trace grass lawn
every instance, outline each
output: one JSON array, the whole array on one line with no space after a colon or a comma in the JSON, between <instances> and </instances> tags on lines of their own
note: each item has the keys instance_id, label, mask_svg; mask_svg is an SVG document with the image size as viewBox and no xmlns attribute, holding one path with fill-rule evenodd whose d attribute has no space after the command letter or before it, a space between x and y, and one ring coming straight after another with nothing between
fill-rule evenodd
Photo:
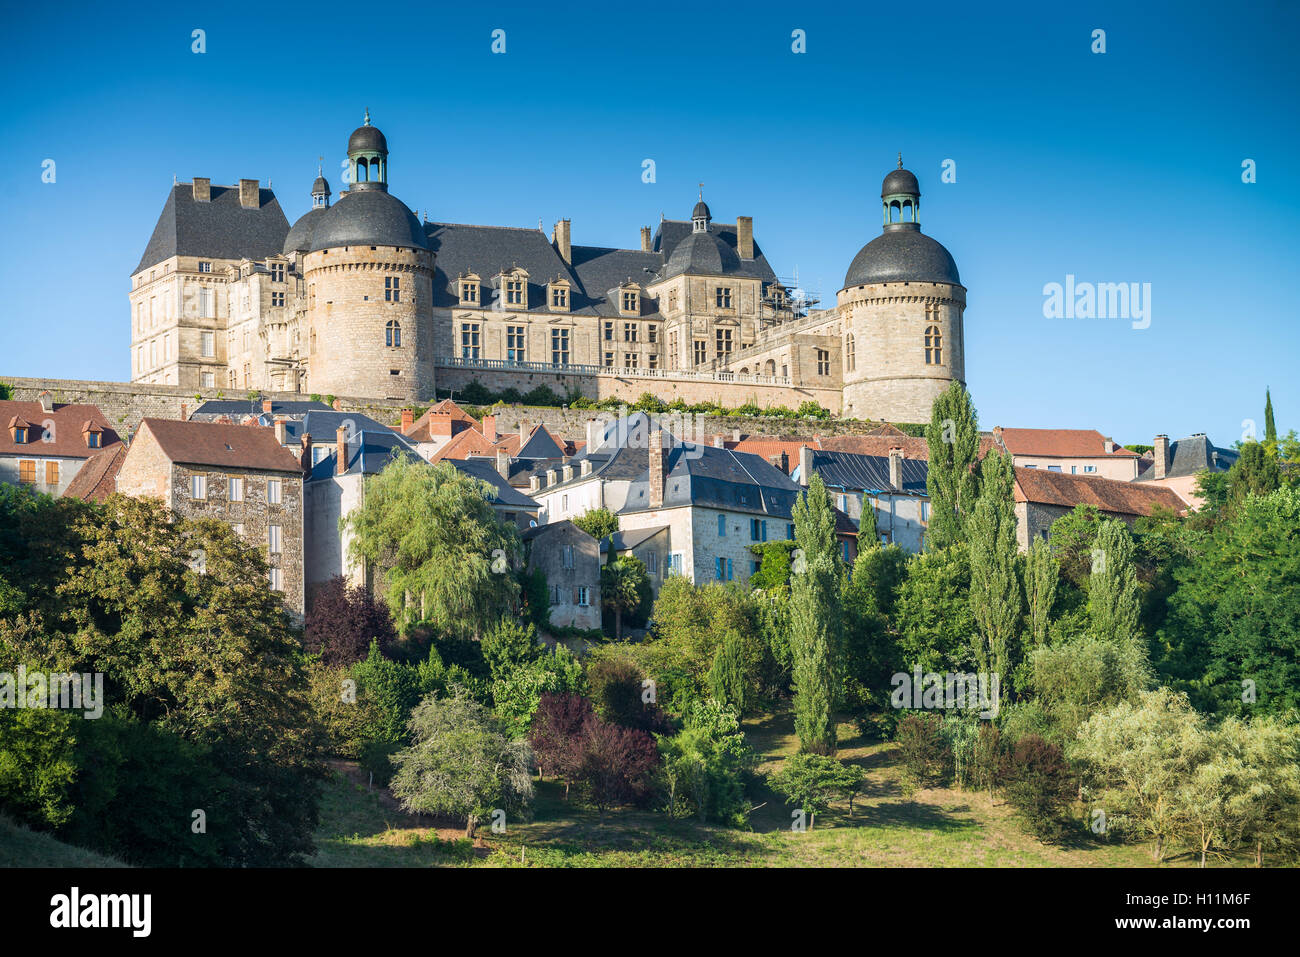
<instances>
[{"instance_id":1,"label":"grass lawn","mask_svg":"<svg viewBox=\"0 0 1300 957\"><path fill-rule=\"evenodd\" d=\"M743 831L670 820L661 812L626 809L608 813L602 823L597 812L565 797L562 784L548 780L538 785L533 820L508 824L503 835L482 826L472 848L455 823L411 816L399 810L384 791L370 791L357 771L341 764L326 791L315 866L563 866L567 867L798 866L962 866L1037 867L1060 866L1139 867L1152 865L1146 846L1097 844L1085 835L1067 845L1044 845L1025 831L1008 806L984 793L943 789L923 790L907 798L900 789L897 753L891 744L863 743L852 725L840 725L840 758L863 767L867 783L850 816L846 802L817 817L813 831L793 833L789 807L761 783L751 797L758 808L751 817L752 831ZM751 745L764 757L760 772L769 773L798 748L790 712L779 712L743 724ZM1187 866L1196 863L1190 852L1173 856L1166 865Z\"/></svg>"},{"instance_id":2,"label":"grass lawn","mask_svg":"<svg viewBox=\"0 0 1300 957\"><path fill-rule=\"evenodd\" d=\"M113 858L61 842L47 834L34 831L14 822L4 815L0 815L0 867L44 867L51 868L74 867L126 867L123 863Z\"/></svg>"}]
</instances>

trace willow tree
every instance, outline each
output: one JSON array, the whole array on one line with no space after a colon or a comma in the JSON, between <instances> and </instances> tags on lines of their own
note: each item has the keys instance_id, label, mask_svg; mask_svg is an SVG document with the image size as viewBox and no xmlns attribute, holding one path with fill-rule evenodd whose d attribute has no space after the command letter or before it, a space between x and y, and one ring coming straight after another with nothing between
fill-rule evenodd
<instances>
[{"instance_id":1,"label":"willow tree","mask_svg":"<svg viewBox=\"0 0 1300 957\"><path fill-rule=\"evenodd\" d=\"M979 448L979 431L975 410L969 394L961 382L955 381L933 402L931 420L925 431L928 449L927 491L930 503L930 517L926 536L927 548L941 548L966 540L966 524L976 499L977 487L972 467L977 460Z\"/></svg>"}]
</instances>

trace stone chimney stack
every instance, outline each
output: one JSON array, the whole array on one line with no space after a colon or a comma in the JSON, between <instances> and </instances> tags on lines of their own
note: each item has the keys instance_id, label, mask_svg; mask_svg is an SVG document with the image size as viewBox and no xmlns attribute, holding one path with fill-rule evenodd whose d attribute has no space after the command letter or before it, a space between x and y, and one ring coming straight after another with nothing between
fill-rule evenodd
<instances>
[{"instance_id":1,"label":"stone chimney stack","mask_svg":"<svg viewBox=\"0 0 1300 957\"><path fill-rule=\"evenodd\" d=\"M523 420L520 420L519 425L520 448L522 449L529 437L530 432L529 428Z\"/></svg>"},{"instance_id":2,"label":"stone chimney stack","mask_svg":"<svg viewBox=\"0 0 1300 957\"><path fill-rule=\"evenodd\" d=\"M1164 434L1155 435L1153 455L1154 459L1154 478L1158 480L1166 478L1170 463L1170 444L1168 436Z\"/></svg>"},{"instance_id":3,"label":"stone chimney stack","mask_svg":"<svg viewBox=\"0 0 1300 957\"><path fill-rule=\"evenodd\" d=\"M572 264L571 247L571 220L563 219L555 224L552 240L554 247L567 266Z\"/></svg>"},{"instance_id":4,"label":"stone chimney stack","mask_svg":"<svg viewBox=\"0 0 1300 957\"><path fill-rule=\"evenodd\" d=\"M310 471L312 464L312 436L308 433L304 433L301 440L301 453L300 462L301 466L305 472Z\"/></svg>"},{"instance_id":5,"label":"stone chimney stack","mask_svg":"<svg viewBox=\"0 0 1300 957\"><path fill-rule=\"evenodd\" d=\"M786 451L782 451L777 455L772 456L769 461L776 468L788 475L789 471L789 458Z\"/></svg>"},{"instance_id":6,"label":"stone chimney stack","mask_svg":"<svg viewBox=\"0 0 1300 957\"><path fill-rule=\"evenodd\" d=\"M1109 455L1114 453L1116 446L1111 438L1106 438L1104 441L1104 452Z\"/></svg>"},{"instance_id":7,"label":"stone chimney stack","mask_svg":"<svg viewBox=\"0 0 1300 957\"><path fill-rule=\"evenodd\" d=\"M656 429L648 435L649 465L649 508L662 508L664 501L667 467L667 454L664 448L663 439L663 433L661 429Z\"/></svg>"},{"instance_id":8,"label":"stone chimney stack","mask_svg":"<svg viewBox=\"0 0 1300 957\"><path fill-rule=\"evenodd\" d=\"M348 457L347 428L344 426L338 426L336 433L336 474L341 475L345 474L347 470Z\"/></svg>"},{"instance_id":9,"label":"stone chimney stack","mask_svg":"<svg viewBox=\"0 0 1300 957\"><path fill-rule=\"evenodd\" d=\"M195 202L210 202L211 196L210 178L202 177L194 177L192 184L193 198Z\"/></svg>"},{"instance_id":10,"label":"stone chimney stack","mask_svg":"<svg viewBox=\"0 0 1300 957\"><path fill-rule=\"evenodd\" d=\"M54 401L52 393L47 390L43 390L38 397L41 408L44 413L52 413L54 409Z\"/></svg>"},{"instance_id":11,"label":"stone chimney stack","mask_svg":"<svg viewBox=\"0 0 1300 957\"><path fill-rule=\"evenodd\" d=\"M510 455L504 450L498 450L496 454L496 469L502 478L509 478Z\"/></svg>"},{"instance_id":12,"label":"stone chimney stack","mask_svg":"<svg viewBox=\"0 0 1300 957\"><path fill-rule=\"evenodd\" d=\"M182 402L180 408L180 421L188 421L188 410L187 403Z\"/></svg>"},{"instance_id":13,"label":"stone chimney stack","mask_svg":"<svg viewBox=\"0 0 1300 957\"><path fill-rule=\"evenodd\" d=\"M712 443L713 447L721 449L721 448L725 448L725 437L721 432L712 436Z\"/></svg>"},{"instance_id":14,"label":"stone chimney stack","mask_svg":"<svg viewBox=\"0 0 1300 957\"><path fill-rule=\"evenodd\" d=\"M240 201L241 206L245 208L256 209L260 208L260 185L257 179L240 179L239 183Z\"/></svg>"},{"instance_id":15,"label":"stone chimney stack","mask_svg":"<svg viewBox=\"0 0 1300 957\"><path fill-rule=\"evenodd\" d=\"M599 445L602 435L604 427L604 422L598 419L594 418L586 421L586 452L589 454Z\"/></svg>"},{"instance_id":16,"label":"stone chimney stack","mask_svg":"<svg viewBox=\"0 0 1300 957\"><path fill-rule=\"evenodd\" d=\"M484 438L490 443L496 443L498 439L495 414L484 415L481 421L481 428Z\"/></svg>"},{"instance_id":17,"label":"stone chimney stack","mask_svg":"<svg viewBox=\"0 0 1300 957\"><path fill-rule=\"evenodd\" d=\"M753 218L748 216L740 216L737 221L737 249L739 257L743 260L754 260L753 223Z\"/></svg>"},{"instance_id":18,"label":"stone chimney stack","mask_svg":"<svg viewBox=\"0 0 1300 957\"><path fill-rule=\"evenodd\" d=\"M651 228L647 226L643 226L640 230L641 248L641 252L652 252L652 233Z\"/></svg>"},{"instance_id":19,"label":"stone chimney stack","mask_svg":"<svg viewBox=\"0 0 1300 957\"><path fill-rule=\"evenodd\" d=\"M401 409L401 430L403 434L408 433L412 428L414 420L413 409L407 408Z\"/></svg>"},{"instance_id":20,"label":"stone chimney stack","mask_svg":"<svg viewBox=\"0 0 1300 957\"><path fill-rule=\"evenodd\" d=\"M332 402L331 406L334 411L342 411L342 400L336 397Z\"/></svg>"},{"instance_id":21,"label":"stone chimney stack","mask_svg":"<svg viewBox=\"0 0 1300 957\"><path fill-rule=\"evenodd\" d=\"M1000 425L993 428L993 440L999 451L1004 453L1007 451L1003 441L1003 429Z\"/></svg>"},{"instance_id":22,"label":"stone chimney stack","mask_svg":"<svg viewBox=\"0 0 1300 957\"><path fill-rule=\"evenodd\" d=\"M268 398L264 398L262 401L262 412L269 415L272 411L272 400Z\"/></svg>"},{"instance_id":23,"label":"stone chimney stack","mask_svg":"<svg viewBox=\"0 0 1300 957\"><path fill-rule=\"evenodd\" d=\"M287 420L283 417L276 417L274 424L275 434L277 443L282 446L287 445Z\"/></svg>"},{"instance_id":24,"label":"stone chimney stack","mask_svg":"<svg viewBox=\"0 0 1300 957\"><path fill-rule=\"evenodd\" d=\"M899 447L889 449L889 480L891 488L900 492L903 488L902 467L902 463L904 456L903 449Z\"/></svg>"},{"instance_id":25,"label":"stone chimney stack","mask_svg":"<svg viewBox=\"0 0 1300 957\"><path fill-rule=\"evenodd\" d=\"M813 449L806 445L800 446L800 484L805 487L808 486L813 468Z\"/></svg>"}]
</instances>

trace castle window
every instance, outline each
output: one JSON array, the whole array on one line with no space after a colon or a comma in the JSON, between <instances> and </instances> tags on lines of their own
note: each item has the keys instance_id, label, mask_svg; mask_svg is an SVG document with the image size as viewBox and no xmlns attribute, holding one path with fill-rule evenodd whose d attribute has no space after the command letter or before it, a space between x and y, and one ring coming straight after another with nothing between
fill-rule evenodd
<instances>
[{"instance_id":1,"label":"castle window","mask_svg":"<svg viewBox=\"0 0 1300 957\"><path fill-rule=\"evenodd\" d=\"M514 363L519 363L526 360L525 340L526 326L507 326L507 361Z\"/></svg>"},{"instance_id":2,"label":"castle window","mask_svg":"<svg viewBox=\"0 0 1300 957\"><path fill-rule=\"evenodd\" d=\"M678 303L678 289L673 289L669 291L668 298L668 310L672 311L676 310Z\"/></svg>"},{"instance_id":3,"label":"castle window","mask_svg":"<svg viewBox=\"0 0 1300 957\"><path fill-rule=\"evenodd\" d=\"M568 310L568 289L560 286L553 286L551 289L551 308Z\"/></svg>"},{"instance_id":4,"label":"castle window","mask_svg":"<svg viewBox=\"0 0 1300 957\"><path fill-rule=\"evenodd\" d=\"M201 372L201 387L206 388L211 388L215 387L215 374L209 371L207 372Z\"/></svg>"},{"instance_id":5,"label":"castle window","mask_svg":"<svg viewBox=\"0 0 1300 957\"><path fill-rule=\"evenodd\" d=\"M201 355L205 357L211 357L215 356L215 336L213 332L209 331L201 332Z\"/></svg>"},{"instance_id":6,"label":"castle window","mask_svg":"<svg viewBox=\"0 0 1300 957\"><path fill-rule=\"evenodd\" d=\"M391 277L385 277L385 301L392 302L400 302L400 277Z\"/></svg>"},{"instance_id":7,"label":"castle window","mask_svg":"<svg viewBox=\"0 0 1300 957\"><path fill-rule=\"evenodd\" d=\"M625 353L625 360L624 367L630 369L635 369L639 367L639 355L635 353Z\"/></svg>"},{"instance_id":8,"label":"castle window","mask_svg":"<svg viewBox=\"0 0 1300 957\"><path fill-rule=\"evenodd\" d=\"M707 344L705 340L694 340L693 345L693 354L694 364L698 366L704 364L707 360Z\"/></svg>"},{"instance_id":9,"label":"castle window","mask_svg":"<svg viewBox=\"0 0 1300 957\"><path fill-rule=\"evenodd\" d=\"M625 342L638 342L638 329L636 323L624 323L623 330L623 338Z\"/></svg>"},{"instance_id":10,"label":"castle window","mask_svg":"<svg viewBox=\"0 0 1300 957\"><path fill-rule=\"evenodd\" d=\"M623 291L621 299L621 307L623 312L638 312L638 294L633 291Z\"/></svg>"},{"instance_id":11,"label":"castle window","mask_svg":"<svg viewBox=\"0 0 1300 957\"><path fill-rule=\"evenodd\" d=\"M724 308L728 309L732 307L731 287L716 287L716 292L715 296L717 308Z\"/></svg>"},{"instance_id":12,"label":"castle window","mask_svg":"<svg viewBox=\"0 0 1300 957\"><path fill-rule=\"evenodd\" d=\"M652 323L647 325L647 341L650 343L658 343L658 325Z\"/></svg>"},{"instance_id":13,"label":"castle window","mask_svg":"<svg viewBox=\"0 0 1300 957\"><path fill-rule=\"evenodd\" d=\"M653 353L648 355L648 368L654 370L659 368L659 356Z\"/></svg>"},{"instance_id":14,"label":"castle window","mask_svg":"<svg viewBox=\"0 0 1300 957\"><path fill-rule=\"evenodd\" d=\"M818 349L816 351L817 375L824 376L830 374L830 351Z\"/></svg>"},{"instance_id":15,"label":"castle window","mask_svg":"<svg viewBox=\"0 0 1300 957\"><path fill-rule=\"evenodd\" d=\"M460 298L462 304L475 304L479 302L479 282L477 278L460 280Z\"/></svg>"},{"instance_id":16,"label":"castle window","mask_svg":"<svg viewBox=\"0 0 1300 957\"><path fill-rule=\"evenodd\" d=\"M715 331L716 343L716 352L719 360L725 360L727 356L731 353L733 344L732 336L733 330L728 328L720 328Z\"/></svg>"},{"instance_id":17,"label":"castle window","mask_svg":"<svg viewBox=\"0 0 1300 957\"><path fill-rule=\"evenodd\" d=\"M607 341L614 341L614 323L610 321L606 321L604 324L604 339Z\"/></svg>"},{"instance_id":18,"label":"castle window","mask_svg":"<svg viewBox=\"0 0 1300 957\"><path fill-rule=\"evenodd\" d=\"M514 279L506 281L507 304L514 305L523 305L525 301L524 296L524 284L522 280Z\"/></svg>"},{"instance_id":19,"label":"castle window","mask_svg":"<svg viewBox=\"0 0 1300 957\"><path fill-rule=\"evenodd\" d=\"M396 320L389 320L386 325L386 337L385 335L386 346L396 348L401 346L401 332L400 323Z\"/></svg>"},{"instance_id":20,"label":"castle window","mask_svg":"<svg viewBox=\"0 0 1300 957\"><path fill-rule=\"evenodd\" d=\"M214 303L213 298L213 290L206 288L199 289L199 314L201 318L211 318L215 316L213 308Z\"/></svg>"},{"instance_id":21,"label":"castle window","mask_svg":"<svg viewBox=\"0 0 1300 957\"><path fill-rule=\"evenodd\" d=\"M284 307L286 303L286 294L283 292L272 292L271 297L271 307Z\"/></svg>"},{"instance_id":22,"label":"castle window","mask_svg":"<svg viewBox=\"0 0 1300 957\"><path fill-rule=\"evenodd\" d=\"M478 323L463 323L461 333L462 358L476 360L480 359L480 327Z\"/></svg>"},{"instance_id":23,"label":"castle window","mask_svg":"<svg viewBox=\"0 0 1300 957\"><path fill-rule=\"evenodd\" d=\"M198 271L201 273L211 273L212 269L212 263L207 261L200 261L198 264ZM152 272L151 274L151 280L152 278Z\"/></svg>"},{"instance_id":24,"label":"castle window","mask_svg":"<svg viewBox=\"0 0 1300 957\"><path fill-rule=\"evenodd\" d=\"M603 365L607 368L614 368L615 353L611 352L605 352L603 356Z\"/></svg>"},{"instance_id":25,"label":"castle window","mask_svg":"<svg viewBox=\"0 0 1300 957\"><path fill-rule=\"evenodd\" d=\"M855 368L855 338L851 333L846 337L845 348L845 363L847 371L853 371Z\"/></svg>"},{"instance_id":26,"label":"castle window","mask_svg":"<svg viewBox=\"0 0 1300 957\"><path fill-rule=\"evenodd\" d=\"M271 280L278 283L285 281L285 264L277 262L270 263Z\"/></svg>"},{"instance_id":27,"label":"castle window","mask_svg":"<svg viewBox=\"0 0 1300 957\"><path fill-rule=\"evenodd\" d=\"M925 331L925 364L942 365L942 336L938 326L933 325L927 327Z\"/></svg>"},{"instance_id":28,"label":"castle window","mask_svg":"<svg viewBox=\"0 0 1300 957\"><path fill-rule=\"evenodd\" d=\"M551 337L552 351L552 363L556 365L567 365L569 361L569 329L553 329Z\"/></svg>"}]
</instances>

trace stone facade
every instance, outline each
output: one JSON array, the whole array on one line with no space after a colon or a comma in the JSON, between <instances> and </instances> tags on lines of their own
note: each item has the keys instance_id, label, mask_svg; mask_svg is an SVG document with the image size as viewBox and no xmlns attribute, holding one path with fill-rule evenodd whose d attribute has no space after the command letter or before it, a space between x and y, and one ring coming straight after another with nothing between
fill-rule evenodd
<instances>
[{"instance_id":1,"label":"stone facade","mask_svg":"<svg viewBox=\"0 0 1300 957\"><path fill-rule=\"evenodd\" d=\"M552 625L563 628L570 627L591 630L601 628L600 565L599 542L571 522L562 522L538 526L523 533L529 572L539 568L545 573L550 595L550 620Z\"/></svg>"}]
</instances>

